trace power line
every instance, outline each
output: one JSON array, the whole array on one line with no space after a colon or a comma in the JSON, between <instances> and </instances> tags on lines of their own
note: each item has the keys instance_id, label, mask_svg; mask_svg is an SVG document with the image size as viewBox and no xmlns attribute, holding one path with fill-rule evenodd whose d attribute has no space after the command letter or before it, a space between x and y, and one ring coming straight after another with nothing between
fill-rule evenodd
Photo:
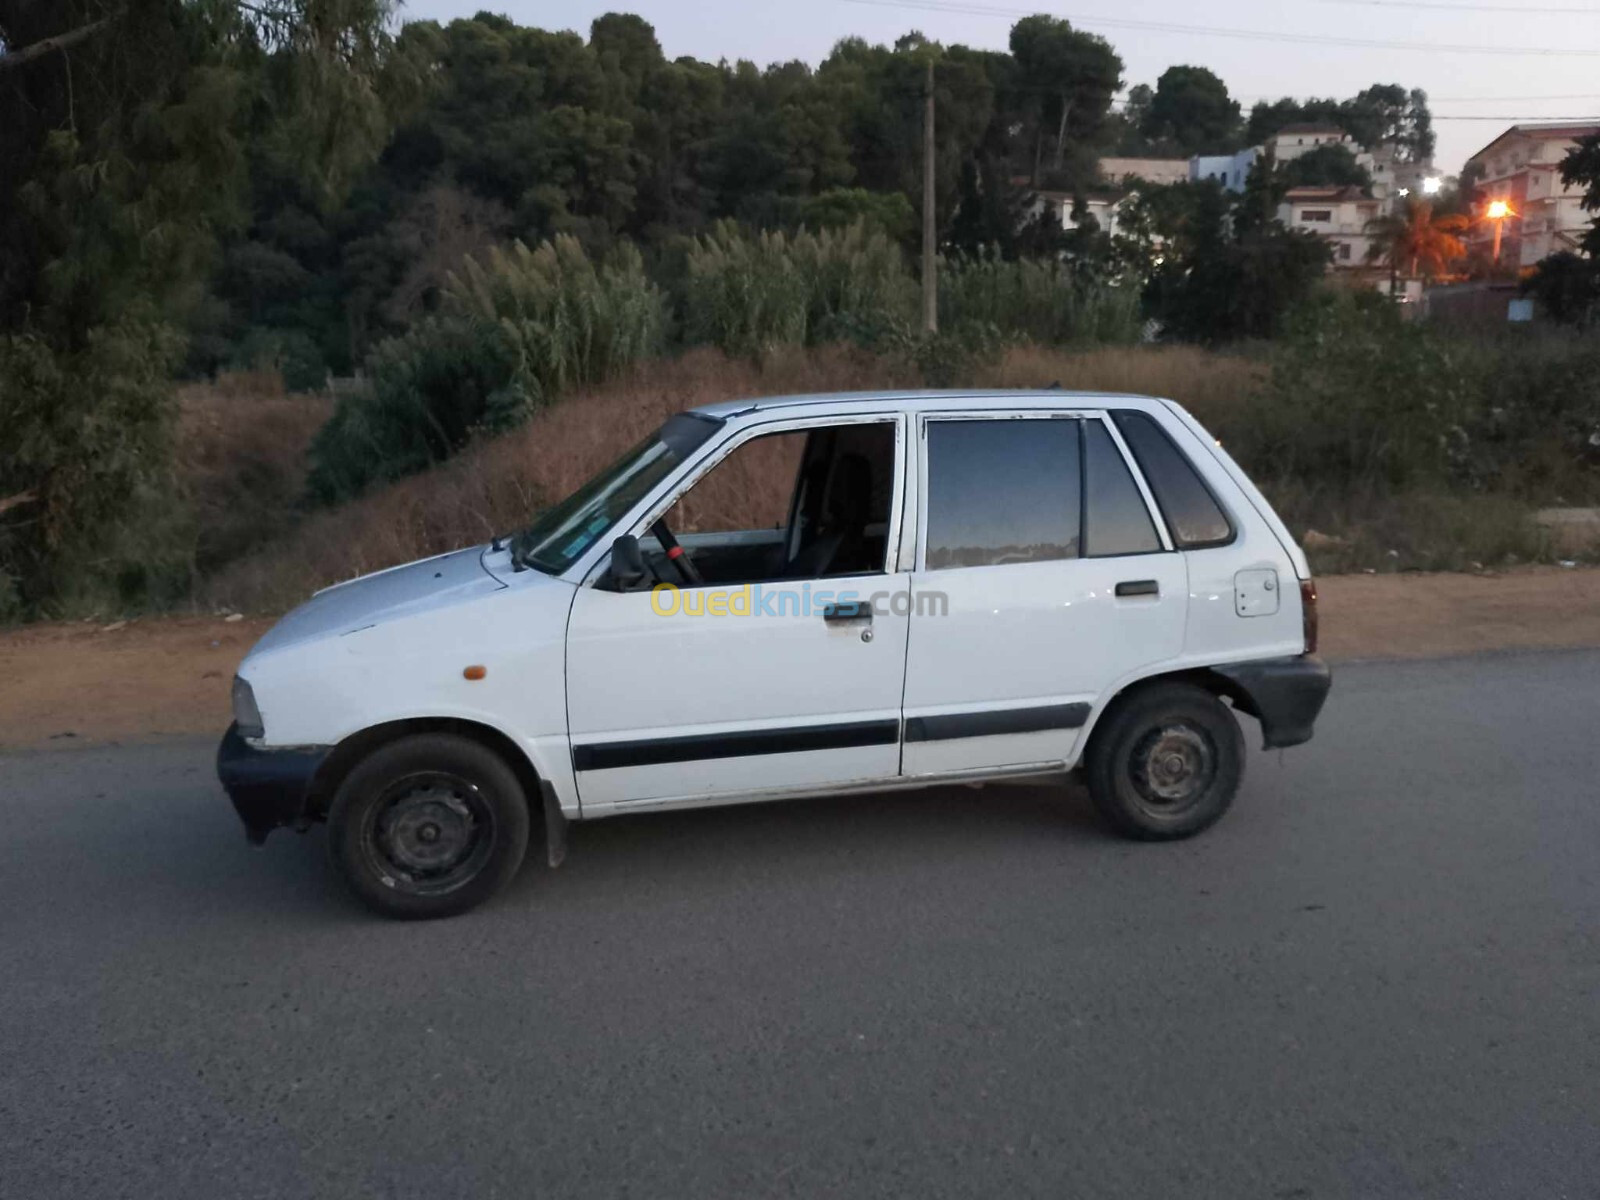
<instances>
[{"instance_id":1,"label":"power line","mask_svg":"<svg viewBox=\"0 0 1600 1200\"><path fill-rule=\"evenodd\" d=\"M1600 10L1593 7L1571 7L1527 6L1508 4L1460 4L1441 2L1437 0L1316 0L1320 3L1369 6L1383 8L1433 10L1455 13L1483 12L1488 13L1545 14L1574 15L1600 17Z\"/></svg>"},{"instance_id":2,"label":"power line","mask_svg":"<svg viewBox=\"0 0 1600 1200\"><path fill-rule=\"evenodd\" d=\"M1592 49L1513 47L1372 40L1321 34L1282 33L1057 13L1053 14L1083 26L1241 39L1248 40L1370 49L1411 51L1435 54L1447 53L1501 56L1576 57L1600 57L1600 50ZM1024 17L1038 14L1031 10L993 7L947 0L846 0L850 3L867 6L994 17Z\"/></svg>"},{"instance_id":3,"label":"power line","mask_svg":"<svg viewBox=\"0 0 1600 1200\"><path fill-rule=\"evenodd\" d=\"M1438 97L1428 93L1426 102L1430 105L1448 103L1526 103L1583 100L1600 102L1600 89L1590 92L1575 94L1533 96L1517 95ZM1239 101L1266 101L1289 100L1300 104L1302 98L1280 92L1264 93L1244 93L1230 92L1230 98ZM1117 103L1127 103L1129 93L1123 92L1114 97ZM1306 96L1307 100L1339 99L1335 97L1322 97Z\"/></svg>"}]
</instances>

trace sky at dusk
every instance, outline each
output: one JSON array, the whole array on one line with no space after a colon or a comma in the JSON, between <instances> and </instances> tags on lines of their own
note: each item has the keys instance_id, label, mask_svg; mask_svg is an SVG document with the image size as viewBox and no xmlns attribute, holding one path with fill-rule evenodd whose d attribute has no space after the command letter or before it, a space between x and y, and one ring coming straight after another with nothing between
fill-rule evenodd
<instances>
[{"instance_id":1,"label":"sky at dusk","mask_svg":"<svg viewBox=\"0 0 1600 1200\"><path fill-rule=\"evenodd\" d=\"M403 18L448 20L487 8L525 24L584 33L593 19L607 11L635 12L653 24L667 56L771 62L802 59L815 66L841 37L855 35L886 44L913 28L941 42L1002 50L1015 19L1032 11L1046 12L1106 37L1125 61L1124 84L1154 83L1164 68L1181 63L1206 66L1219 74L1246 110L1257 99L1284 95L1348 97L1375 81L1424 88L1429 94L1438 136L1437 165L1453 175L1464 159L1516 119L1600 119L1600 0L1212 0L1208 5L1187 0L1071 0L1063 7L1035 9L1020 0L797 0L776 4L726 0L634 0L626 4L567 0L408 0ZM1280 41L1202 33L1200 29L1283 35L1299 40ZM1468 53L1468 48L1492 48L1496 53ZM1562 53L1501 53L1513 49Z\"/></svg>"}]
</instances>

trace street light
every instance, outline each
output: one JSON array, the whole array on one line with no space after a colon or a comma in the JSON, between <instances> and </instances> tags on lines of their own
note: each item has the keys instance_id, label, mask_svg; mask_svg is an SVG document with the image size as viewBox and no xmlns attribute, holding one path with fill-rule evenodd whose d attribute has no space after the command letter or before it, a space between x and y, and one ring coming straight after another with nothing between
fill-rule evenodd
<instances>
[{"instance_id":1,"label":"street light","mask_svg":"<svg viewBox=\"0 0 1600 1200\"><path fill-rule=\"evenodd\" d=\"M1443 182L1440 177L1426 177L1422 182L1422 189L1425 195L1436 195L1442 190Z\"/></svg>"},{"instance_id":2,"label":"street light","mask_svg":"<svg viewBox=\"0 0 1600 1200\"><path fill-rule=\"evenodd\" d=\"M1493 252L1493 262L1498 263L1500 259L1503 225L1504 220L1508 215L1515 215L1506 200L1493 200L1487 207L1486 216L1495 222L1495 228Z\"/></svg>"}]
</instances>

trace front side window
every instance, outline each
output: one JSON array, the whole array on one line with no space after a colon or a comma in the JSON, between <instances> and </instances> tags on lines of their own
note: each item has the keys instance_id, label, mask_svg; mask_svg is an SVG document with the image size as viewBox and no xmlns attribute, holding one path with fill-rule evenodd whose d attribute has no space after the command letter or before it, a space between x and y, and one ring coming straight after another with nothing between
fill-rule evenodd
<instances>
[{"instance_id":1,"label":"front side window","mask_svg":"<svg viewBox=\"0 0 1600 1200\"><path fill-rule=\"evenodd\" d=\"M894 420L853 421L761 434L742 442L690 485L642 537L647 561L659 580L679 581L660 537L664 527L703 584L736 584L884 573L895 487L898 425Z\"/></svg>"},{"instance_id":2,"label":"front side window","mask_svg":"<svg viewBox=\"0 0 1600 1200\"><path fill-rule=\"evenodd\" d=\"M1078 557L1080 522L1079 421L1071 419L930 420L927 427L928 506L926 564L929 570L1068 559Z\"/></svg>"},{"instance_id":3,"label":"front side window","mask_svg":"<svg viewBox=\"0 0 1600 1200\"><path fill-rule=\"evenodd\" d=\"M1157 423L1145 413L1120 409L1111 415L1129 448L1165 519L1175 545L1182 550L1222 545L1232 541L1234 532L1230 521L1194 467Z\"/></svg>"},{"instance_id":4,"label":"front side window","mask_svg":"<svg viewBox=\"0 0 1600 1200\"><path fill-rule=\"evenodd\" d=\"M657 431L563 500L542 512L528 528L514 537L511 546L513 566L519 570L530 566L551 575L562 573L604 536L606 532L724 424L720 420L691 414L676 415Z\"/></svg>"}]
</instances>

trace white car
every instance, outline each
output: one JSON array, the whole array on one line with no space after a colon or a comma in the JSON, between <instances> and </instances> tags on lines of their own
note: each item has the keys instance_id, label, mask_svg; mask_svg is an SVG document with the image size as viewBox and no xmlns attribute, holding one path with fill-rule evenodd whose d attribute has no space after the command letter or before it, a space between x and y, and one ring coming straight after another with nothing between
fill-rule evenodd
<instances>
[{"instance_id":1,"label":"white car","mask_svg":"<svg viewBox=\"0 0 1600 1200\"><path fill-rule=\"evenodd\" d=\"M1316 652L1315 592L1304 555L1256 487L1192 417L1169 400L1050 392L923 392L774 398L712 405L679 415L515 536L377 573L324 590L281 620L248 653L234 683L234 721L219 750L219 774L254 842L276 827L328 822L331 857L359 895L385 914L421 918L461 912L493 895L517 873L538 814L552 865L565 854L566 822L666 809L1083 771L1091 798L1116 831L1145 840L1186 837L1214 823L1230 805L1244 770L1243 738L1230 707L1258 720L1267 748L1306 742L1331 682Z\"/></svg>"}]
</instances>

